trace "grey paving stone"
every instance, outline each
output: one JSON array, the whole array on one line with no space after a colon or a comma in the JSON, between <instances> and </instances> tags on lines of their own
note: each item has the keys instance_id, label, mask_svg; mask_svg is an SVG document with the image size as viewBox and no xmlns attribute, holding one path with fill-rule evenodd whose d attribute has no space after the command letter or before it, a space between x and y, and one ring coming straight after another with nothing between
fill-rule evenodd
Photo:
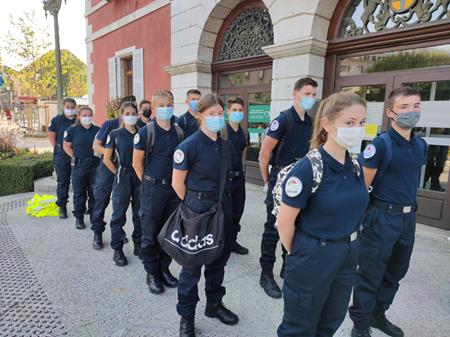
<instances>
[{"instance_id":1,"label":"grey paving stone","mask_svg":"<svg viewBox=\"0 0 450 337\"><path fill-rule=\"evenodd\" d=\"M0 213L0 238L7 241L16 240L17 244L0 245L0 255L7 255L16 258L22 256L31 266L30 274L39 282L53 310L57 313L65 328L66 336L85 337L177 337L179 318L175 310L176 290L170 289L160 296L150 295L145 282L145 274L141 261L132 255L132 244L125 245L125 252L130 264L122 269L112 263L112 250L108 247L110 234L108 226L104 236L105 249L96 252L91 248L92 232L88 229L80 231L75 229L73 216L66 220L54 218L37 219L28 217L16 199L32 196L28 195L0 197L0 204L9 203L4 209L8 214ZM264 197L260 188L248 184L248 196L239 241L251 250L248 256L232 255L227 265L224 284L228 290L223 303L239 315L240 321L237 326L229 327L214 319L206 318L203 313L205 304L204 281L202 277L199 286L200 301L197 308L196 325L197 335L203 337L264 337L274 336L282 317L283 301L268 298L259 286L259 249L265 214ZM409 337L425 337L450 336L450 243L446 240L447 234L419 225L415 249L408 275L403 281L392 309L388 311L389 318L400 325ZM8 300L0 299L0 321L2 313L20 304L23 299L15 292ZM351 321L347 318L335 336L345 337L350 335ZM5 265L0 260L0 268L9 268L19 275L27 274L27 269ZM0 284L14 285L14 277L5 278L0 272ZM128 223L124 228L131 238L132 226ZM180 268L174 264L170 267L176 276ZM279 274L280 264L278 259L274 273ZM374 337L384 336L380 331L374 331ZM111 212L108 208L105 219L109 220ZM276 275L277 282L282 285L282 280ZM31 293L36 289L30 286Z\"/></svg>"}]
</instances>

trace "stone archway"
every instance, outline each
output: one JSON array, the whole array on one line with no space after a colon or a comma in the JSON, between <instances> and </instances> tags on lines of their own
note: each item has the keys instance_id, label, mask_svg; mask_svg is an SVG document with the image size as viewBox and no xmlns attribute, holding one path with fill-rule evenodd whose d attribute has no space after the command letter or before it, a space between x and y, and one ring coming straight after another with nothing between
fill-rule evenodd
<instances>
[{"instance_id":1,"label":"stone archway","mask_svg":"<svg viewBox=\"0 0 450 337\"><path fill-rule=\"evenodd\" d=\"M299 2L295 0L262 0L268 10L272 20L274 32L274 44L263 48L266 53L273 58L273 71L271 112L273 117L290 103L292 87L295 79L304 76L312 76L322 85L324 66L324 57L326 53L327 43L326 39L330 21L338 0L315 0ZM197 87L203 92L211 92L212 85L211 64L213 60L213 52L218 33L226 17L243 0L194 0L190 1L178 0L173 0L172 4L171 65L165 69L172 75L172 90L176 98L176 113L182 113L184 109L183 97L187 89L191 87Z\"/></svg>"}]
</instances>

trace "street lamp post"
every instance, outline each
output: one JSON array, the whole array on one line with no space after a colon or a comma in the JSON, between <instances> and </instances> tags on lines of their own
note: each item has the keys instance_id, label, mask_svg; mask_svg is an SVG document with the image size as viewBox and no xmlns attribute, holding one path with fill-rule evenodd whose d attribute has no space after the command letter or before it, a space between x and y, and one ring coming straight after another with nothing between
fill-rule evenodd
<instances>
[{"instance_id":1,"label":"street lamp post","mask_svg":"<svg viewBox=\"0 0 450 337\"><path fill-rule=\"evenodd\" d=\"M57 87L58 111L62 111L63 91L62 76L61 55L59 35L59 31L58 14L62 4L62 0L42 0L44 6L43 8L45 12L47 18L47 11L53 16L54 22L55 46L56 71ZM63 1L66 2L66 0Z\"/></svg>"}]
</instances>

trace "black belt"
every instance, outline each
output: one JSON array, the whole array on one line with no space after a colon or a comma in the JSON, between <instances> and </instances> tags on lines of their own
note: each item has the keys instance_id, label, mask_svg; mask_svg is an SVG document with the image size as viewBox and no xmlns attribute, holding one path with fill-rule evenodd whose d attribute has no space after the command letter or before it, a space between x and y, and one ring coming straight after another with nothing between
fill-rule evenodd
<instances>
[{"instance_id":1,"label":"black belt","mask_svg":"<svg viewBox=\"0 0 450 337\"><path fill-rule=\"evenodd\" d=\"M373 199L370 204L377 208L385 210L389 212L408 214L417 210L417 205L406 205L396 204L390 203L375 199Z\"/></svg>"},{"instance_id":2,"label":"black belt","mask_svg":"<svg viewBox=\"0 0 450 337\"><path fill-rule=\"evenodd\" d=\"M195 198L199 200L206 199L215 200L219 200L219 193L215 192L205 192L199 191L187 190L186 196L187 195L194 198Z\"/></svg>"},{"instance_id":3,"label":"black belt","mask_svg":"<svg viewBox=\"0 0 450 337\"><path fill-rule=\"evenodd\" d=\"M85 162L93 161L97 158L74 158L73 161L75 164L79 164Z\"/></svg>"},{"instance_id":4,"label":"black belt","mask_svg":"<svg viewBox=\"0 0 450 337\"><path fill-rule=\"evenodd\" d=\"M161 185L171 185L172 181L171 179L160 178L156 178L145 175L144 174L144 179L152 183L152 184Z\"/></svg>"}]
</instances>

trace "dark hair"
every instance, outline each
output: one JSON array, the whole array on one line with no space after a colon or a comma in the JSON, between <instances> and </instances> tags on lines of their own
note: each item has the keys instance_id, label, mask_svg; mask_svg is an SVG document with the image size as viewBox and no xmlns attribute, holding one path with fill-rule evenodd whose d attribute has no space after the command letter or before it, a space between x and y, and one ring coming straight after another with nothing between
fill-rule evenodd
<instances>
[{"instance_id":1,"label":"dark hair","mask_svg":"<svg viewBox=\"0 0 450 337\"><path fill-rule=\"evenodd\" d=\"M198 112L201 113L208 109L209 108L216 105L220 105L223 109L223 102L219 96L215 94L210 93L202 97L199 102Z\"/></svg>"},{"instance_id":2,"label":"dark hair","mask_svg":"<svg viewBox=\"0 0 450 337\"><path fill-rule=\"evenodd\" d=\"M83 106L81 107L80 107L77 114L78 114L78 117L79 117L80 113L85 110L86 110L90 111L93 116L94 113L93 109L88 106ZM80 118L75 118L77 119L76 120L74 124L74 126L80 125Z\"/></svg>"},{"instance_id":3,"label":"dark hair","mask_svg":"<svg viewBox=\"0 0 450 337\"><path fill-rule=\"evenodd\" d=\"M139 109L141 109L144 104L150 104L151 106L151 102L149 100L145 99L143 100L139 103Z\"/></svg>"},{"instance_id":4,"label":"dark hair","mask_svg":"<svg viewBox=\"0 0 450 337\"><path fill-rule=\"evenodd\" d=\"M318 83L314 80L312 78L306 77L304 78L302 78L296 81L294 86L294 90L297 91L301 89L305 86L309 85L315 88L319 87L318 86Z\"/></svg>"},{"instance_id":5,"label":"dark hair","mask_svg":"<svg viewBox=\"0 0 450 337\"><path fill-rule=\"evenodd\" d=\"M199 90L195 89L189 89L186 94L186 98L187 97L192 94L201 96L201 92Z\"/></svg>"},{"instance_id":6,"label":"dark hair","mask_svg":"<svg viewBox=\"0 0 450 337\"><path fill-rule=\"evenodd\" d=\"M123 103L122 104L120 108L120 114L122 115L125 109L129 107L133 107L134 108L136 112L138 112L136 103L129 101L127 101Z\"/></svg>"},{"instance_id":7,"label":"dark hair","mask_svg":"<svg viewBox=\"0 0 450 337\"><path fill-rule=\"evenodd\" d=\"M320 104L314 119L314 125L313 132L311 140L311 149L318 148L321 146L327 141L328 135L327 131L323 128L322 123L322 118L325 117L332 121L336 118L339 113L346 108L355 105L361 105L367 109L367 104L365 100L360 96L352 92L339 92L341 93L336 93L329 96L326 99L322 100Z\"/></svg>"},{"instance_id":8,"label":"dark hair","mask_svg":"<svg viewBox=\"0 0 450 337\"><path fill-rule=\"evenodd\" d=\"M404 97L415 96L421 96L420 92L418 89L408 86L404 86L397 88L390 92L388 102L388 107L392 108L397 97L404 96Z\"/></svg>"},{"instance_id":9,"label":"dark hair","mask_svg":"<svg viewBox=\"0 0 450 337\"><path fill-rule=\"evenodd\" d=\"M121 98L120 102L121 106L124 102L136 102L136 97L133 95L127 95L129 96L125 96Z\"/></svg>"},{"instance_id":10,"label":"dark hair","mask_svg":"<svg viewBox=\"0 0 450 337\"><path fill-rule=\"evenodd\" d=\"M77 105L75 100L72 98L68 97L63 100L63 105L66 103L70 103L75 105L75 106Z\"/></svg>"},{"instance_id":11,"label":"dark hair","mask_svg":"<svg viewBox=\"0 0 450 337\"><path fill-rule=\"evenodd\" d=\"M233 97L229 99L228 99L227 103L227 107L230 108L232 104L239 104L244 107L244 102L242 98L238 97Z\"/></svg>"}]
</instances>

